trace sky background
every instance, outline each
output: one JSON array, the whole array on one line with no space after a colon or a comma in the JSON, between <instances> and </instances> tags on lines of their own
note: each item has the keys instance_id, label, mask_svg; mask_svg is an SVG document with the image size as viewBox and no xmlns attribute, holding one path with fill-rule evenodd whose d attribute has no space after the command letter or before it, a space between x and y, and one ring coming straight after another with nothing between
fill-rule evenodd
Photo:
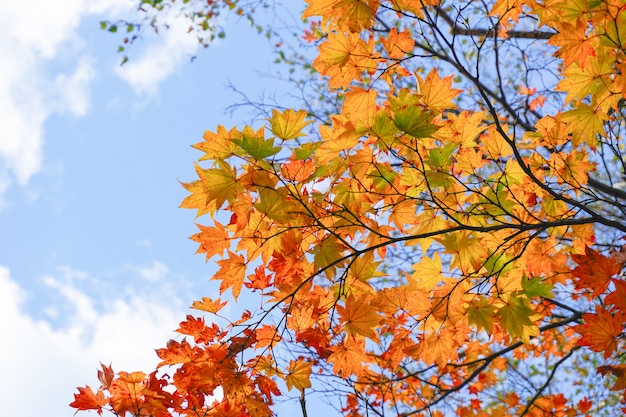
<instances>
[{"instance_id":1,"label":"sky background","mask_svg":"<svg viewBox=\"0 0 626 417\"><path fill-rule=\"evenodd\" d=\"M195 299L218 296L216 283L208 281L215 268L194 252L198 246L187 238L195 232L194 212L177 208L187 193L178 182L194 180L193 162L201 155L189 146L201 140L204 130L214 130L218 124L243 126L252 116L244 110L230 115L224 110L242 98L228 87L229 82L252 98L288 90L288 85L261 74L277 72L271 44L240 19L225 20L226 38L199 52L195 36L187 34L188 23L174 19L170 30L157 37L149 32L129 51L130 61L120 68L121 56L115 52L122 37L99 30L99 21L136 16L136 1L130 0L0 0L0 273L0 384L1 414L13 417L69 417L75 413L69 406L78 385L97 387L96 370L100 361L120 371L149 370L159 361L153 350L164 345ZM297 14L301 2L292 2Z\"/></svg>"}]
</instances>

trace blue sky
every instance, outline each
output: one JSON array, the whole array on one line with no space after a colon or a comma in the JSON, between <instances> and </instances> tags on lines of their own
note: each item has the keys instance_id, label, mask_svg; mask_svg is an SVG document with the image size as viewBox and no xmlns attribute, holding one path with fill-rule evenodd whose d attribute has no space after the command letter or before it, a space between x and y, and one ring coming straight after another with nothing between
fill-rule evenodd
<instances>
[{"instance_id":1,"label":"blue sky","mask_svg":"<svg viewBox=\"0 0 626 417\"><path fill-rule=\"evenodd\" d=\"M97 361L112 362L115 370L148 370L158 362L152 350L165 344L194 299L217 296L217 285L209 281L214 267L195 253L196 245L187 238L195 232L194 213L177 208L186 193L177 181L188 181L194 178L193 162L200 155L189 146L201 140L203 132L219 125L243 125L252 116L244 111L226 115L225 107L242 99L226 86L230 82L253 98L289 88L273 79L261 76L259 72L277 72L270 43L242 21L225 21L227 38L198 53L198 59L190 63L198 44L193 36L186 33L187 23L174 21L171 30L155 37L148 33L130 52L130 61L120 68L120 56L115 52L120 38L99 30L99 21L134 15L134 0L34 0L27 2L0 0L0 23L3 28L0 44L0 333L4 342L0 343L2 415L17 417L61 417L74 415L69 406L77 385L96 385Z\"/></svg>"}]
</instances>

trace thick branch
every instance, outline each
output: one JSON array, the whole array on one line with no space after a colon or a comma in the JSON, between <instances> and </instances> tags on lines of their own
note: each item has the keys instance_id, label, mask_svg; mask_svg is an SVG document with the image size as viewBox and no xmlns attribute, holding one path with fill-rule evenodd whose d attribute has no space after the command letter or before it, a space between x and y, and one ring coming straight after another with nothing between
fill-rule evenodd
<instances>
[{"instance_id":1,"label":"thick branch","mask_svg":"<svg viewBox=\"0 0 626 417\"><path fill-rule=\"evenodd\" d=\"M600 182L596 180L591 177L588 177L588 184L593 188L601 192L611 196L617 199L626 200L626 191L620 190Z\"/></svg>"},{"instance_id":2,"label":"thick branch","mask_svg":"<svg viewBox=\"0 0 626 417\"><path fill-rule=\"evenodd\" d=\"M459 27L456 21L449 16L443 9L439 8L439 14L451 27L454 35L492 37L497 36L497 32L494 27L489 29L485 28L469 28ZM511 30L506 32L508 37L508 38L531 39L549 39L556 33L537 30L529 31Z\"/></svg>"}]
</instances>

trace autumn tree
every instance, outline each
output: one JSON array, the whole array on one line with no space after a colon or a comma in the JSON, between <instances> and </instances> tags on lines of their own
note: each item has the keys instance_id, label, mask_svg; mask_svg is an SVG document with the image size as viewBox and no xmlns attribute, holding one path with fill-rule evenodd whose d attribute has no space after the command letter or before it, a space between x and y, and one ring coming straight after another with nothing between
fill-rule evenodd
<instances>
[{"instance_id":1,"label":"autumn tree","mask_svg":"<svg viewBox=\"0 0 626 417\"><path fill-rule=\"evenodd\" d=\"M319 51L312 62L292 60L312 67L336 106L304 104L302 110L274 110L264 126L209 130L195 147L200 153L196 180L183 184L190 194L180 206L198 211L200 231L192 237L207 260L216 259L220 298L199 297L191 306L204 314L189 314L177 331L180 335L156 351L162 362L152 374L117 372L102 365L99 389L79 388L72 406L79 410L109 410L119 416L271 416L277 397L293 398L305 417L314 409L310 398L325 398L343 416L614 416L626 413L626 359L624 355L626 312L626 230L625 99L626 87L626 4L618 0L499 0L495 1L383 0L306 0L301 36ZM247 309L225 321L219 311L229 302L236 312L242 299Z\"/></svg>"}]
</instances>

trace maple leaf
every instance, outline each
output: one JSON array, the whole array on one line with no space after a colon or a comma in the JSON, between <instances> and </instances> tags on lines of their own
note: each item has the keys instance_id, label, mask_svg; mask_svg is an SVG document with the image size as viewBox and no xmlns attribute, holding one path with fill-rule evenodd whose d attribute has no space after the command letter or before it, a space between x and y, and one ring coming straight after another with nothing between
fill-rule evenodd
<instances>
[{"instance_id":1,"label":"maple leaf","mask_svg":"<svg viewBox=\"0 0 626 417\"><path fill-rule=\"evenodd\" d=\"M592 57L597 57L596 50L593 40L592 42L586 32L586 24L578 20L575 24L564 22L561 25L561 32L550 38L549 43L558 47L556 54L563 59L565 68L573 63L577 63L582 68L584 69L586 61Z\"/></svg>"},{"instance_id":2,"label":"maple leaf","mask_svg":"<svg viewBox=\"0 0 626 417\"><path fill-rule=\"evenodd\" d=\"M222 161L220 169L204 169L196 164L196 172L201 180L188 183L182 183L185 188L193 194L187 197L180 205L181 208L197 208L199 216L223 205L225 201L231 199L242 189L241 185L236 176L236 171L230 168L228 164Z\"/></svg>"},{"instance_id":3,"label":"maple leaf","mask_svg":"<svg viewBox=\"0 0 626 417\"><path fill-rule=\"evenodd\" d=\"M174 340L169 340L167 343L166 348L156 349L156 354L163 360L156 366L159 367L166 365L173 365L190 362L194 359L194 348L185 340L178 342Z\"/></svg>"},{"instance_id":4,"label":"maple leaf","mask_svg":"<svg viewBox=\"0 0 626 417\"><path fill-rule=\"evenodd\" d=\"M345 99L342 108L342 113L347 116L357 124L361 123L365 123L369 124L377 112L377 105L376 101L378 93L375 89L366 89L358 87L352 87L351 90L345 93Z\"/></svg>"},{"instance_id":5,"label":"maple leaf","mask_svg":"<svg viewBox=\"0 0 626 417\"><path fill-rule=\"evenodd\" d=\"M402 89L398 97L390 97L391 106L394 111L394 115L393 122L398 129L416 138L425 138L436 132L438 127L432 123L434 117L432 113L422 108L419 104L422 96L410 94L406 89Z\"/></svg>"},{"instance_id":6,"label":"maple leaf","mask_svg":"<svg viewBox=\"0 0 626 417\"><path fill-rule=\"evenodd\" d=\"M536 88L528 88L527 86L521 85L520 84L519 89L520 94L525 95L531 96L531 95L535 94L536 90Z\"/></svg>"},{"instance_id":7,"label":"maple leaf","mask_svg":"<svg viewBox=\"0 0 626 417\"><path fill-rule=\"evenodd\" d=\"M216 313L226 305L226 301L222 302L220 298L214 300L208 297L203 297L201 301L193 301L191 308L212 313Z\"/></svg>"},{"instance_id":8,"label":"maple leaf","mask_svg":"<svg viewBox=\"0 0 626 417\"><path fill-rule=\"evenodd\" d=\"M312 371L312 367L311 363L303 361L301 358L297 360L291 360L287 369L285 377L284 377L288 390L295 388L302 391L306 388L310 388L311 386L310 376Z\"/></svg>"},{"instance_id":9,"label":"maple leaf","mask_svg":"<svg viewBox=\"0 0 626 417\"><path fill-rule=\"evenodd\" d=\"M544 95L540 95L535 98L529 103L529 109L533 111L535 111L536 110L544 105L547 99Z\"/></svg>"},{"instance_id":10,"label":"maple leaf","mask_svg":"<svg viewBox=\"0 0 626 417\"><path fill-rule=\"evenodd\" d=\"M519 337L522 342L526 344L530 343L530 338L539 334L539 330L534 321L539 317L529 305L526 298L513 295L509 297L503 297L505 304L496 311L495 316L500 318L500 321L505 329L513 336Z\"/></svg>"},{"instance_id":11,"label":"maple leaf","mask_svg":"<svg viewBox=\"0 0 626 417\"><path fill-rule=\"evenodd\" d=\"M410 32L406 30L398 32L396 28L392 28L385 39L384 37L381 41L384 47L387 51L388 57L392 59L397 59L402 58L414 49L414 41Z\"/></svg>"},{"instance_id":12,"label":"maple leaf","mask_svg":"<svg viewBox=\"0 0 626 417\"><path fill-rule=\"evenodd\" d=\"M416 283L417 287L423 290L429 291L433 289L437 284L443 280L442 270L443 270L439 255L436 251L432 258L427 257L423 257L421 261L412 265L413 270L416 271L412 274L412 278Z\"/></svg>"},{"instance_id":13,"label":"maple leaf","mask_svg":"<svg viewBox=\"0 0 626 417\"><path fill-rule=\"evenodd\" d=\"M423 95L421 99L426 107L434 111L439 111L454 108L455 106L452 100L462 92L462 90L451 88L453 76L452 75L442 78L441 79L435 67L427 75L425 79L417 76L420 94Z\"/></svg>"},{"instance_id":14,"label":"maple leaf","mask_svg":"<svg viewBox=\"0 0 626 417\"><path fill-rule=\"evenodd\" d=\"M604 122L608 119L608 115L602 110L583 103L581 103L575 109L567 111L561 115L560 120L566 123L569 130L572 135L572 141L575 146L581 143L586 143L594 150L597 145L597 135L604 134Z\"/></svg>"},{"instance_id":15,"label":"maple leaf","mask_svg":"<svg viewBox=\"0 0 626 417\"><path fill-rule=\"evenodd\" d=\"M576 288L580 290L585 289L592 289L592 296L595 297L605 292L609 285L612 277L621 272L622 266L612 258L607 257L596 251L591 248L587 247L584 255L572 255L572 260L579 265L572 270L572 274L579 279L576 280Z\"/></svg>"},{"instance_id":16,"label":"maple leaf","mask_svg":"<svg viewBox=\"0 0 626 417\"><path fill-rule=\"evenodd\" d=\"M339 28L350 30L352 32L360 32L361 29L369 27L373 16L378 6L378 1L371 1L365 2L361 0L305 0L309 5L305 10L302 17L318 16L322 16L325 23L332 19L334 24Z\"/></svg>"},{"instance_id":17,"label":"maple leaf","mask_svg":"<svg viewBox=\"0 0 626 417\"><path fill-rule=\"evenodd\" d=\"M92 389L88 385L83 388L79 387L78 389L79 393L74 395L74 401L69 405L78 410L96 410L101 416L102 412L102 407L106 405L109 401L104 397L104 393L99 389L95 394Z\"/></svg>"},{"instance_id":18,"label":"maple leaf","mask_svg":"<svg viewBox=\"0 0 626 417\"><path fill-rule=\"evenodd\" d=\"M230 139L237 137L241 134L235 127L228 132L223 125L219 125L216 132L209 131L205 131L204 136L203 135L204 141L193 145L193 147L205 153L199 160L208 160L228 158L236 153L238 148L234 142Z\"/></svg>"},{"instance_id":19,"label":"maple leaf","mask_svg":"<svg viewBox=\"0 0 626 417\"><path fill-rule=\"evenodd\" d=\"M469 304L467 312L469 323L476 325L480 329L485 329L489 335L493 332L493 320L496 310L496 309L487 299L481 298L473 301Z\"/></svg>"},{"instance_id":20,"label":"maple leaf","mask_svg":"<svg viewBox=\"0 0 626 417\"><path fill-rule=\"evenodd\" d=\"M614 384L611 388L611 390L626 390L626 365L621 364L619 365L604 365L597 368L598 372L603 375L611 374L617 378Z\"/></svg>"},{"instance_id":21,"label":"maple leaf","mask_svg":"<svg viewBox=\"0 0 626 417\"><path fill-rule=\"evenodd\" d=\"M110 364L108 367L101 363L101 370L98 370L97 375L100 382L102 386L100 387L103 389L108 389L111 383L114 378L114 372Z\"/></svg>"},{"instance_id":22,"label":"maple leaf","mask_svg":"<svg viewBox=\"0 0 626 417\"><path fill-rule=\"evenodd\" d=\"M337 305L337 309L346 327L348 334L364 336L374 340L378 338L375 328L377 327L382 317L377 312L375 308L370 304L372 300L370 297L363 295L350 295L345 301L345 306Z\"/></svg>"},{"instance_id":23,"label":"maple leaf","mask_svg":"<svg viewBox=\"0 0 626 417\"><path fill-rule=\"evenodd\" d=\"M575 62L563 71L563 78L557 86L557 90L567 92L566 102L578 102L590 95L594 96L596 102L608 92L607 86L611 85L610 80L613 73L612 65L614 64L610 58L603 55L592 61L584 69Z\"/></svg>"},{"instance_id":24,"label":"maple leaf","mask_svg":"<svg viewBox=\"0 0 626 417\"><path fill-rule=\"evenodd\" d=\"M329 86L333 88L339 88L346 87L364 71L376 68L376 61L372 58L373 52L373 42L366 43L357 33L352 33L347 35L341 34L330 33L326 41L319 46L320 55L313 61L313 68L321 74L329 76Z\"/></svg>"},{"instance_id":25,"label":"maple leaf","mask_svg":"<svg viewBox=\"0 0 626 417\"><path fill-rule=\"evenodd\" d=\"M251 135L246 135L244 132L242 139L233 139L232 141L244 150L249 155L256 160L260 160L279 153L281 149L280 147L274 147L274 138L264 139L263 134Z\"/></svg>"},{"instance_id":26,"label":"maple leaf","mask_svg":"<svg viewBox=\"0 0 626 417\"><path fill-rule=\"evenodd\" d=\"M365 338L355 338L351 336L347 336L338 346L331 347L328 349L332 352L328 358L328 360L333 366L334 373L345 379L350 377L352 375L359 375L363 374L364 369L362 364L369 360L365 352Z\"/></svg>"},{"instance_id":27,"label":"maple leaf","mask_svg":"<svg viewBox=\"0 0 626 417\"><path fill-rule=\"evenodd\" d=\"M189 335L194 337L194 343L205 343L209 341L213 341L219 334L219 330L215 324L211 327L206 326L203 318L196 318L188 314L186 320L180 323L179 328L175 331L181 334Z\"/></svg>"},{"instance_id":28,"label":"maple leaf","mask_svg":"<svg viewBox=\"0 0 626 417\"><path fill-rule=\"evenodd\" d=\"M626 321L626 314L620 311L614 314L600 306L596 306L596 314L590 313L583 315L584 324L581 324L574 327L575 331L583 336L577 343L581 346L589 346L590 349L597 352L604 352L604 359L609 358L618 347L618 338L624 330L624 324Z\"/></svg>"},{"instance_id":29,"label":"maple leaf","mask_svg":"<svg viewBox=\"0 0 626 417\"><path fill-rule=\"evenodd\" d=\"M295 139L305 135L301 131L312 121L306 121L304 120L307 115L307 112L303 110L296 111L290 109L280 112L274 109L272 112L272 116L269 120L272 133L279 138L285 140Z\"/></svg>"},{"instance_id":30,"label":"maple leaf","mask_svg":"<svg viewBox=\"0 0 626 417\"><path fill-rule=\"evenodd\" d=\"M124 415L128 412L135 415L138 414L144 402L143 393L144 395L146 374L142 372L134 372L130 373L124 372L120 372L118 378L113 381L109 390L111 394L110 404L114 411L119 415Z\"/></svg>"},{"instance_id":31,"label":"maple leaf","mask_svg":"<svg viewBox=\"0 0 626 417\"><path fill-rule=\"evenodd\" d=\"M314 265L317 270L325 269L326 274L332 277L334 275L338 265L336 263L341 258L343 250L344 249L342 243L337 240L334 236L329 236L317 245L313 250L314 256Z\"/></svg>"},{"instance_id":32,"label":"maple leaf","mask_svg":"<svg viewBox=\"0 0 626 417\"><path fill-rule=\"evenodd\" d=\"M455 361L457 358L457 353L455 347L455 341L453 337L454 331L453 329L447 327L437 332L433 332L429 334L418 344L413 353L413 355L421 359L427 364L438 364L440 367L451 361Z\"/></svg>"},{"instance_id":33,"label":"maple leaf","mask_svg":"<svg viewBox=\"0 0 626 417\"><path fill-rule=\"evenodd\" d=\"M196 253L205 253L207 262L212 257L216 255L221 255L224 251L230 247L230 242L228 230L218 222L215 222L215 227L197 224L197 226L200 230L200 232L190 237L192 240L199 243L200 245Z\"/></svg>"},{"instance_id":34,"label":"maple leaf","mask_svg":"<svg viewBox=\"0 0 626 417\"><path fill-rule=\"evenodd\" d=\"M485 133L480 136L480 142L483 146L483 150L487 152L488 156L493 159L504 158L510 156L513 152L511 147L497 130L494 125L490 125Z\"/></svg>"},{"instance_id":35,"label":"maple leaf","mask_svg":"<svg viewBox=\"0 0 626 417\"><path fill-rule=\"evenodd\" d=\"M613 279L612 281L615 287L614 291L606 296L605 301L608 304L613 304L614 308L625 313L626 313L626 281L622 279Z\"/></svg>"},{"instance_id":36,"label":"maple leaf","mask_svg":"<svg viewBox=\"0 0 626 417\"><path fill-rule=\"evenodd\" d=\"M220 287L220 294L223 294L226 290L230 288L236 301L241 291L245 277L246 269L247 269L245 259L243 255L228 251L229 258L217 261L217 263L220 267L218 271L213 275L212 280L221 280Z\"/></svg>"}]
</instances>

